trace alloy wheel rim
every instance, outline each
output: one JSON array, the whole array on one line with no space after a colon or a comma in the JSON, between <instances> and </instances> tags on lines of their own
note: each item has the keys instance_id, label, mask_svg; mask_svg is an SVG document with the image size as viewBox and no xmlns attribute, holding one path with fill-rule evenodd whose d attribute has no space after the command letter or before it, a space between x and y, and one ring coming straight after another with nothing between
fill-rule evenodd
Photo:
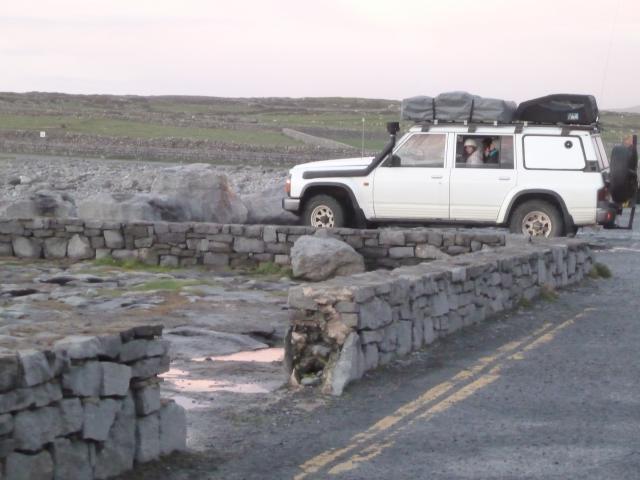
<instances>
[{"instance_id":1,"label":"alloy wheel rim","mask_svg":"<svg viewBox=\"0 0 640 480\"><path fill-rule=\"evenodd\" d=\"M522 222L522 232L526 235L534 237L541 237L539 236L549 237L552 230L552 222L550 217L546 213L539 211L533 211L526 214Z\"/></svg>"},{"instance_id":2,"label":"alloy wheel rim","mask_svg":"<svg viewBox=\"0 0 640 480\"><path fill-rule=\"evenodd\" d=\"M312 210L311 217L311 226L319 228L333 228L335 225L335 221L334 214L331 208L325 205L319 205Z\"/></svg>"}]
</instances>

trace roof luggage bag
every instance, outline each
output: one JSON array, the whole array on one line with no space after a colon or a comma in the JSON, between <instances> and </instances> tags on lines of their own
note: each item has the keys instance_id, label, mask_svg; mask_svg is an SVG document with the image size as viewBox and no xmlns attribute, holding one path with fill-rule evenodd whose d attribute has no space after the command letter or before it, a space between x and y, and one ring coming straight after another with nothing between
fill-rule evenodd
<instances>
[{"instance_id":1,"label":"roof luggage bag","mask_svg":"<svg viewBox=\"0 0 640 480\"><path fill-rule=\"evenodd\" d=\"M434 119L434 98L427 96L416 96L402 100L401 109L401 115L402 119L419 123L426 122L432 122Z\"/></svg>"},{"instance_id":2,"label":"roof luggage bag","mask_svg":"<svg viewBox=\"0 0 640 480\"><path fill-rule=\"evenodd\" d=\"M439 94L435 99L435 117L438 121L451 122L459 122L470 121L472 112L474 96L466 92L457 91Z\"/></svg>"},{"instance_id":3,"label":"roof luggage bag","mask_svg":"<svg viewBox=\"0 0 640 480\"><path fill-rule=\"evenodd\" d=\"M521 103L518 107L515 113L515 120L535 123L548 124L565 124L588 125L597 123L599 114L595 97L588 95L562 94L555 94L526 101Z\"/></svg>"},{"instance_id":4,"label":"roof luggage bag","mask_svg":"<svg viewBox=\"0 0 640 480\"><path fill-rule=\"evenodd\" d=\"M517 106L515 102L500 99L486 98L475 96L473 106L472 121L480 123L494 122L503 123L512 123Z\"/></svg>"}]
</instances>

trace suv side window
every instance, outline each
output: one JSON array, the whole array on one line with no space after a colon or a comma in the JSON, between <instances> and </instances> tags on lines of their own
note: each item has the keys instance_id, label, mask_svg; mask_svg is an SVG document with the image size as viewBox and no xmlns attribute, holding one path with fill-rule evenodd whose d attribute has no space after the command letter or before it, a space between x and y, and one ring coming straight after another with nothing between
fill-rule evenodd
<instances>
[{"instance_id":1,"label":"suv side window","mask_svg":"<svg viewBox=\"0 0 640 480\"><path fill-rule=\"evenodd\" d=\"M514 139L513 135L458 135L456 145L456 168L504 169L514 169Z\"/></svg>"},{"instance_id":2,"label":"suv side window","mask_svg":"<svg viewBox=\"0 0 640 480\"><path fill-rule=\"evenodd\" d=\"M435 134L419 133L412 136L396 150L392 156L384 162L383 166L388 167L412 167L435 168L444 168L445 158L446 134Z\"/></svg>"},{"instance_id":3,"label":"suv side window","mask_svg":"<svg viewBox=\"0 0 640 480\"><path fill-rule=\"evenodd\" d=\"M582 140L577 136L566 136L538 135L528 134L523 136L524 154L524 168L529 169L554 170L583 170L586 164L586 160Z\"/></svg>"}]
</instances>

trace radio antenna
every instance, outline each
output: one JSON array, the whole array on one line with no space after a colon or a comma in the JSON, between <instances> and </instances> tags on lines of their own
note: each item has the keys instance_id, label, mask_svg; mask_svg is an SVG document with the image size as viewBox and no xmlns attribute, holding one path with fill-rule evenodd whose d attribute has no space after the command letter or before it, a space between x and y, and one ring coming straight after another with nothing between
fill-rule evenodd
<instances>
[{"instance_id":1,"label":"radio antenna","mask_svg":"<svg viewBox=\"0 0 640 480\"><path fill-rule=\"evenodd\" d=\"M614 32L618 17L621 3L621 0L618 0L612 21L609 40L608 48L605 60L605 65L603 73L600 94L600 100L601 104L604 104L604 93L606 81L609 65L610 58L613 44Z\"/></svg>"},{"instance_id":2,"label":"radio antenna","mask_svg":"<svg viewBox=\"0 0 640 480\"><path fill-rule=\"evenodd\" d=\"M361 157L364 158L364 146L365 128L365 117L362 117L362 142Z\"/></svg>"}]
</instances>

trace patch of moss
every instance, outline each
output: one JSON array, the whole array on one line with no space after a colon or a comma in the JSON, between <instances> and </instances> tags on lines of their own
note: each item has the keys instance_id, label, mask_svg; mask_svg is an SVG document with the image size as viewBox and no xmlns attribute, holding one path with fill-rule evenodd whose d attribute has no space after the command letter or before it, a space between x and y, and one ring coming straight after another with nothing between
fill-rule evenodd
<instances>
[{"instance_id":1,"label":"patch of moss","mask_svg":"<svg viewBox=\"0 0 640 480\"><path fill-rule=\"evenodd\" d=\"M284 276L291 277L292 272L290 268L285 266L280 265L273 262L261 262L258 266L253 268L249 270L249 274L255 275Z\"/></svg>"},{"instance_id":2,"label":"patch of moss","mask_svg":"<svg viewBox=\"0 0 640 480\"><path fill-rule=\"evenodd\" d=\"M528 309L532 308L533 305L531 301L528 299L524 297L523 297L519 300L518 305L521 308Z\"/></svg>"},{"instance_id":3,"label":"patch of moss","mask_svg":"<svg viewBox=\"0 0 640 480\"><path fill-rule=\"evenodd\" d=\"M96 260L92 263L96 266L105 266L127 270L137 271L160 272L160 273L175 270L174 268L166 267L155 265L150 265L136 259L127 259L121 260L108 256Z\"/></svg>"},{"instance_id":4,"label":"patch of moss","mask_svg":"<svg viewBox=\"0 0 640 480\"><path fill-rule=\"evenodd\" d=\"M558 295L554 288L549 285L543 285L540 290L540 291L539 295L541 299L545 301L552 302L558 299Z\"/></svg>"},{"instance_id":5,"label":"patch of moss","mask_svg":"<svg viewBox=\"0 0 640 480\"><path fill-rule=\"evenodd\" d=\"M608 266L604 264L596 262L592 267L589 273L589 277L594 279L603 278L612 278L612 273Z\"/></svg>"}]
</instances>

